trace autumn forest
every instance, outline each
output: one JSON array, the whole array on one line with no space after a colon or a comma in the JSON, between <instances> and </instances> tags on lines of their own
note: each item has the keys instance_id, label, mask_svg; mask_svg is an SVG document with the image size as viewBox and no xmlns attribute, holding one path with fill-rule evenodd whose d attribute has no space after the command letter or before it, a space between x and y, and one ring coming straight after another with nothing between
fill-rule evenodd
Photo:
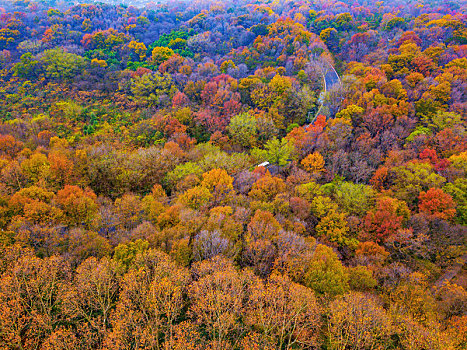
<instances>
[{"instance_id":1,"label":"autumn forest","mask_svg":"<svg viewBox=\"0 0 467 350\"><path fill-rule=\"evenodd\" d=\"M234 0L180 0L127 4L116 2L86 4L70 1L0 0L0 350L116 349L245 350L459 350L467 348L467 3L462 0Z\"/></svg>"}]
</instances>

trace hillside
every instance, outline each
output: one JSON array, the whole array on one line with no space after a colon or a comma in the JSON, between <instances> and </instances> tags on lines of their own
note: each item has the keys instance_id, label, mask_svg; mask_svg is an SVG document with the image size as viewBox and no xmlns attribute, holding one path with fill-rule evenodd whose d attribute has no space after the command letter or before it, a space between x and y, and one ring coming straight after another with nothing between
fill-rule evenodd
<instances>
[{"instance_id":1,"label":"hillside","mask_svg":"<svg viewBox=\"0 0 467 350\"><path fill-rule=\"evenodd\" d=\"M138 7L111 3L78 4L22 0L0 2L0 349L301 349L344 350L352 349L467 350L467 14L465 1L402 1L328 0L276 1L272 0L133 2Z\"/></svg>"}]
</instances>

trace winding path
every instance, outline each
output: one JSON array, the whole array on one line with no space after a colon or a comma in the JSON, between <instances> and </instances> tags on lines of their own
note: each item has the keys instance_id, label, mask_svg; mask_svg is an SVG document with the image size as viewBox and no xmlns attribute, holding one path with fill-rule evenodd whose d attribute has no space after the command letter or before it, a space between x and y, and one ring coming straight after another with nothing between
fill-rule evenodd
<instances>
[{"instance_id":1,"label":"winding path","mask_svg":"<svg viewBox=\"0 0 467 350\"><path fill-rule=\"evenodd\" d=\"M320 66L321 73L323 80L323 87L324 85L323 91L320 92L318 99L319 107L317 111L314 116L310 118L310 113L307 121L309 123L304 126L306 128L311 124L313 124L317 117L321 112L323 105L325 96L328 91L334 90L342 86L342 82L340 78L332 64L326 61L322 61L326 66L323 70Z\"/></svg>"},{"instance_id":2,"label":"winding path","mask_svg":"<svg viewBox=\"0 0 467 350\"><path fill-rule=\"evenodd\" d=\"M330 90L332 90L336 85L337 84L341 85L342 84L341 80L339 76L332 65L330 65L331 69L326 72L325 75L325 91Z\"/></svg>"}]
</instances>

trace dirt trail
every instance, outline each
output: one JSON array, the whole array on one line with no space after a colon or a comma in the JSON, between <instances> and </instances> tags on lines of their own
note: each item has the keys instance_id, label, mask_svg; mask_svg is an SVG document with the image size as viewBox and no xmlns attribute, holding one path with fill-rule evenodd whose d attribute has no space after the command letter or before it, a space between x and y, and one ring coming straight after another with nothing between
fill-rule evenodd
<instances>
[{"instance_id":1,"label":"dirt trail","mask_svg":"<svg viewBox=\"0 0 467 350\"><path fill-rule=\"evenodd\" d=\"M443 284L443 283L451 281L461 270L463 267L467 262L467 254L466 252L463 256L459 257L454 265L450 268L435 282L434 287L436 288L440 288Z\"/></svg>"}]
</instances>

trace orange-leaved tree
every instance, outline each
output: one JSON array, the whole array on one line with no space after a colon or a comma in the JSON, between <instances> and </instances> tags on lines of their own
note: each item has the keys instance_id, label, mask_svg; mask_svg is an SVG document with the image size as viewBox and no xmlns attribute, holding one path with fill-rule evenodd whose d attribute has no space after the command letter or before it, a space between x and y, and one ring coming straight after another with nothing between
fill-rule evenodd
<instances>
[{"instance_id":1,"label":"orange-leaved tree","mask_svg":"<svg viewBox=\"0 0 467 350\"><path fill-rule=\"evenodd\" d=\"M456 213L456 207L455 203L450 195L446 193L441 189L437 188L431 188L426 192L421 192L419 196L419 208L420 212L426 214L429 218L433 218L447 220L452 220Z\"/></svg>"}]
</instances>

